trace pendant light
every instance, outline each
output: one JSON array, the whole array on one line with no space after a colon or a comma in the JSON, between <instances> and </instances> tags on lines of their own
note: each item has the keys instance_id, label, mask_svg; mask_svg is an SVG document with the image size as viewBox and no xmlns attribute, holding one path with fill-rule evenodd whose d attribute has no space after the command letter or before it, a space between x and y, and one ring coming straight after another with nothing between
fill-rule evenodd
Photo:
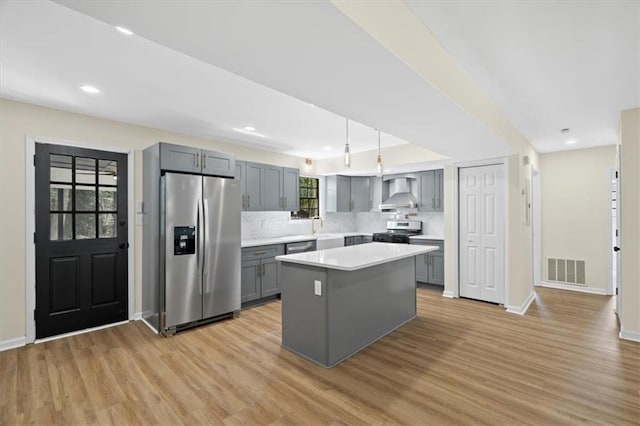
<instances>
[{"instance_id":1,"label":"pendant light","mask_svg":"<svg viewBox=\"0 0 640 426\"><path fill-rule=\"evenodd\" d=\"M346 167L350 167L351 163L351 156L349 144L349 121L347 117L346 120L346 138L344 156L344 164Z\"/></svg>"},{"instance_id":2,"label":"pendant light","mask_svg":"<svg viewBox=\"0 0 640 426\"><path fill-rule=\"evenodd\" d=\"M381 153L380 142L380 130L378 130L378 151L376 163L377 163L377 172L378 176L382 176L383 168Z\"/></svg>"}]
</instances>

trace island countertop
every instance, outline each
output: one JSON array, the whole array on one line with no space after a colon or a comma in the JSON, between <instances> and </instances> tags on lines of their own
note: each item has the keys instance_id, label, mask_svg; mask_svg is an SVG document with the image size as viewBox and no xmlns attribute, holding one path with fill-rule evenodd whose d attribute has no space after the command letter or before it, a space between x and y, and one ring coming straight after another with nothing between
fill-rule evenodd
<instances>
[{"instance_id":1,"label":"island countertop","mask_svg":"<svg viewBox=\"0 0 640 426\"><path fill-rule=\"evenodd\" d=\"M418 255L437 250L438 246L430 246L374 242L372 243L328 249L302 253L276 256L277 261L294 263L324 268L346 271L354 271L365 268L390 262L401 259Z\"/></svg>"}]
</instances>

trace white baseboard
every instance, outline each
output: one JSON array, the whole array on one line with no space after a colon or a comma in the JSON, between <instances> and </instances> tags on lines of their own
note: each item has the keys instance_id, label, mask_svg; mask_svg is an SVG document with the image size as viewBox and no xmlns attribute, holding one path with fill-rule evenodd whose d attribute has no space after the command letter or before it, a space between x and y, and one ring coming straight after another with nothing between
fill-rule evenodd
<instances>
[{"instance_id":1,"label":"white baseboard","mask_svg":"<svg viewBox=\"0 0 640 426\"><path fill-rule=\"evenodd\" d=\"M607 290L605 289L590 287L576 286L558 283L548 282L543 281L539 285L540 287L544 287L565 290L573 291L591 294L608 295Z\"/></svg>"},{"instance_id":2,"label":"white baseboard","mask_svg":"<svg viewBox=\"0 0 640 426\"><path fill-rule=\"evenodd\" d=\"M624 328L622 328L619 334L620 339L628 340L636 342L640 342L640 332L636 331L632 331L624 330Z\"/></svg>"},{"instance_id":3,"label":"white baseboard","mask_svg":"<svg viewBox=\"0 0 640 426\"><path fill-rule=\"evenodd\" d=\"M159 333L146 319L142 318L141 317L142 322L151 330L156 334L160 334Z\"/></svg>"},{"instance_id":4,"label":"white baseboard","mask_svg":"<svg viewBox=\"0 0 640 426\"><path fill-rule=\"evenodd\" d=\"M133 319L134 321L141 320L142 318L142 312L137 312L139 313L135 313Z\"/></svg>"},{"instance_id":5,"label":"white baseboard","mask_svg":"<svg viewBox=\"0 0 640 426\"><path fill-rule=\"evenodd\" d=\"M24 337L21 337L0 341L0 351L3 351L12 349L24 346L26 345L26 336L22 336Z\"/></svg>"},{"instance_id":6,"label":"white baseboard","mask_svg":"<svg viewBox=\"0 0 640 426\"><path fill-rule=\"evenodd\" d=\"M449 290L445 290L444 292L443 290L442 296L448 298L455 298L455 296L454 292Z\"/></svg>"},{"instance_id":7,"label":"white baseboard","mask_svg":"<svg viewBox=\"0 0 640 426\"><path fill-rule=\"evenodd\" d=\"M524 315L527 311L531 304L535 299L535 291L532 290L521 306L515 306L505 305L506 312L519 315Z\"/></svg>"}]
</instances>

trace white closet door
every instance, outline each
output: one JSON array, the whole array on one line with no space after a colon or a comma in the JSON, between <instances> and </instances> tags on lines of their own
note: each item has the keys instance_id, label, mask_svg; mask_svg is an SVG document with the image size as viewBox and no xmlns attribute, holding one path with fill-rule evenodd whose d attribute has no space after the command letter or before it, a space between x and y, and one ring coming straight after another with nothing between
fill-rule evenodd
<instances>
[{"instance_id":1,"label":"white closet door","mask_svg":"<svg viewBox=\"0 0 640 426\"><path fill-rule=\"evenodd\" d=\"M505 194L503 165L492 165L459 169L460 222L460 296L498 303L504 303L504 232Z\"/></svg>"}]
</instances>

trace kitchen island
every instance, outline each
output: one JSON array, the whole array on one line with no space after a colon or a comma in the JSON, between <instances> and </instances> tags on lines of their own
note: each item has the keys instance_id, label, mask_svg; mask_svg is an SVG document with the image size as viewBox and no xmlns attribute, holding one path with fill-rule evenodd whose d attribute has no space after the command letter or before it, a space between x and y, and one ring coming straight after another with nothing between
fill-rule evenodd
<instances>
[{"instance_id":1,"label":"kitchen island","mask_svg":"<svg viewBox=\"0 0 640 426\"><path fill-rule=\"evenodd\" d=\"M414 318L416 314L416 292L415 257L437 249L437 247L386 243L371 243L355 246L343 247L289 255L277 256L282 297L282 346L287 349L325 367L332 367Z\"/></svg>"}]
</instances>

